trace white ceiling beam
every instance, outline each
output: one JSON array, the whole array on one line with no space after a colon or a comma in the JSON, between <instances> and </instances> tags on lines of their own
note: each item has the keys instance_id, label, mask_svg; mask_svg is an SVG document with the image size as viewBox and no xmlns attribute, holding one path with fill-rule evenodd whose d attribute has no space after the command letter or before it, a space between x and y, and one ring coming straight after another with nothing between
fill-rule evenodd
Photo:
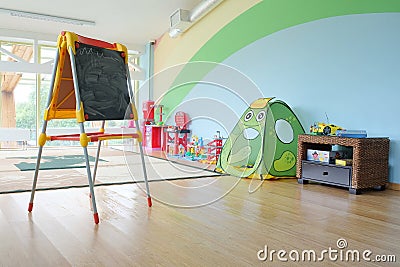
<instances>
[{"instance_id":1,"label":"white ceiling beam","mask_svg":"<svg viewBox=\"0 0 400 267\"><path fill-rule=\"evenodd\" d=\"M25 73L34 73L51 74L52 72L52 68L53 60L42 64L23 62L22 62L0 61L0 72L6 72Z\"/></svg>"},{"instance_id":2,"label":"white ceiling beam","mask_svg":"<svg viewBox=\"0 0 400 267\"><path fill-rule=\"evenodd\" d=\"M0 72L4 72L25 73L32 73L51 74L53 69L52 66L54 61L53 60L42 64L23 62L0 61ZM134 71L130 70L130 75L132 80L145 80L145 73L142 71Z\"/></svg>"},{"instance_id":3,"label":"white ceiling beam","mask_svg":"<svg viewBox=\"0 0 400 267\"><path fill-rule=\"evenodd\" d=\"M18 56L13 54L14 53L12 53L1 47L0 48L0 52L2 52L2 53L7 55L11 58L19 62L25 62L27 61Z\"/></svg>"}]
</instances>

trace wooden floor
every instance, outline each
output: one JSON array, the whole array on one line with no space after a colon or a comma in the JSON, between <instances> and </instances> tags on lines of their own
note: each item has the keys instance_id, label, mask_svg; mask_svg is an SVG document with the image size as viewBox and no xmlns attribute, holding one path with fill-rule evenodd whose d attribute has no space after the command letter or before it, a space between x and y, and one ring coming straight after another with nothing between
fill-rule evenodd
<instances>
[{"instance_id":1,"label":"wooden floor","mask_svg":"<svg viewBox=\"0 0 400 267\"><path fill-rule=\"evenodd\" d=\"M226 177L156 182L150 184L154 202L152 209L147 207L142 185L120 185L95 187L101 223L94 225L89 205L88 188L37 191L33 213L27 214L29 193L0 194L0 266L237 266L282 265L275 253L273 260L259 261L257 253L267 246L269 251L274 250L297 251L314 250L319 258L321 252L330 248L338 250L337 241L344 238L347 243L345 250L372 250L371 259L377 255L395 255L400 262L400 196L398 191L387 190L382 192L372 191L359 195L350 195L347 190L314 184L300 185L293 179L265 181L259 189L253 193L248 192L251 180ZM362 261L358 264L330 260L327 254L322 262L292 261L286 255L286 266L395 266L395 264ZM253 187L260 181L253 181ZM265 253L258 253L263 258Z\"/></svg>"}]
</instances>

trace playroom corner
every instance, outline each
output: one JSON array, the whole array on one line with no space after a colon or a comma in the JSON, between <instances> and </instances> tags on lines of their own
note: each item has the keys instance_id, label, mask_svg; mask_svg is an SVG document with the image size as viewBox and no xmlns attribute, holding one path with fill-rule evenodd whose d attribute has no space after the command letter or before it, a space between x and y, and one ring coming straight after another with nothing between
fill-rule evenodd
<instances>
[{"instance_id":1,"label":"playroom corner","mask_svg":"<svg viewBox=\"0 0 400 267\"><path fill-rule=\"evenodd\" d=\"M171 118L165 117L165 111L171 109L151 100L143 101L143 126L144 140L143 144L146 154L166 159L172 162L177 162L210 170L224 175L228 174L237 177L263 180L289 178L296 179L299 184L315 183L349 189L349 194L359 194L363 191L374 190L383 190L387 187L389 163L389 138L367 137L367 130L349 129L330 123L327 113L325 122L313 122L306 132L295 112L286 102L274 97L257 99L251 102L235 124L226 126L232 130L224 136L218 128L214 129L215 133L212 137L212 124L201 124L210 134L206 137L197 135L193 129L199 123L189 117L191 110L177 110ZM369 151L367 156L363 151Z\"/></svg>"},{"instance_id":2,"label":"playroom corner","mask_svg":"<svg viewBox=\"0 0 400 267\"><path fill-rule=\"evenodd\" d=\"M62 6L54 1L26 1L1 1L0 14L0 267L37 266L230 266L394 266L400 256L400 125L397 121L400 80L400 0L295 0L165 0L161 1L123 0L116 2L72 0Z\"/></svg>"}]
</instances>

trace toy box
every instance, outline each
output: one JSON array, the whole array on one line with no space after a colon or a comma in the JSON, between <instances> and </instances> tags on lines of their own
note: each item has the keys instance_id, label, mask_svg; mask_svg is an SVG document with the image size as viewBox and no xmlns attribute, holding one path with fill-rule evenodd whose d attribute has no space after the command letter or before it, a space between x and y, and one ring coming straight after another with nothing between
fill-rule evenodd
<instances>
[{"instance_id":1,"label":"toy box","mask_svg":"<svg viewBox=\"0 0 400 267\"><path fill-rule=\"evenodd\" d=\"M345 153L341 151L325 151L319 150L307 149L307 160L314 161L329 163L334 163L336 158L337 159L343 158L343 157Z\"/></svg>"}]
</instances>

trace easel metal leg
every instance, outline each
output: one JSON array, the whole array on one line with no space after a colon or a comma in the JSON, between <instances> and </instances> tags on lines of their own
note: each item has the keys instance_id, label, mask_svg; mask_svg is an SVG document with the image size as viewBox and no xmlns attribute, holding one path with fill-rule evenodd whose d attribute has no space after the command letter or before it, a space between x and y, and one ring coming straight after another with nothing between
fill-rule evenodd
<instances>
[{"instance_id":1,"label":"easel metal leg","mask_svg":"<svg viewBox=\"0 0 400 267\"><path fill-rule=\"evenodd\" d=\"M95 162L93 172L93 184L95 184L95 182L97 171L99 158L101 147L101 145L102 141L98 141L98 145L97 149Z\"/></svg>"},{"instance_id":2,"label":"easel metal leg","mask_svg":"<svg viewBox=\"0 0 400 267\"><path fill-rule=\"evenodd\" d=\"M33 204L36 188L37 184L38 176L40 165L41 157L43 149L43 146L40 146L38 152L38 153L35 170L33 183L32 186L31 195L29 204L28 209L29 212L31 212L33 208Z\"/></svg>"},{"instance_id":3,"label":"easel metal leg","mask_svg":"<svg viewBox=\"0 0 400 267\"><path fill-rule=\"evenodd\" d=\"M83 147L84 154L86 163L86 167L88 179L89 186L93 212L94 218L95 223L98 224L99 222L99 218L98 216L96 204L94 190L93 181L90 168L89 157L87 147Z\"/></svg>"},{"instance_id":4,"label":"easel metal leg","mask_svg":"<svg viewBox=\"0 0 400 267\"><path fill-rule=\"evenodd\" d=\"M145 164L144 154L142 144L142 142L139 142L139 146L141 158L143 171L145 183L146 190L147 196L148 206L151 207L152 205L152 201L151 197L150 192L148 181L147 170Z\"/></svg>"}]
</instances>

